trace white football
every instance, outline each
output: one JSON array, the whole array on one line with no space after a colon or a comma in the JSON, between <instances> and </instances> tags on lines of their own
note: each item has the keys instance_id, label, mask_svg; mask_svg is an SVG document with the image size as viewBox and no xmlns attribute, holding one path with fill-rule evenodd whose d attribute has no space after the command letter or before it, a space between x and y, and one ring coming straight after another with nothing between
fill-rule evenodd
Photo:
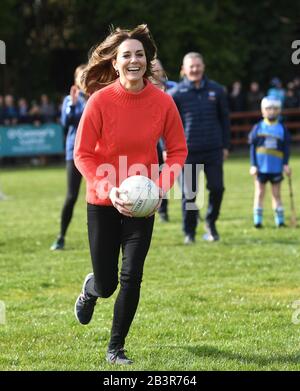
<instances>
[{"instance_id":1,"label":"white football","mask_svg":"<svg viewBox=\"0 0 300 391\"><path fill-rule=\"evenodd\" d=\"M122 182L119 188L120 192L120 198L125 201L129 201L133 204L125 207L131 211L134 217L146 217L154 210L157 205L159 201L159 189L153 181L147 177L140 175L137 175L129 177Z\"/></svg>"}]
</instances>

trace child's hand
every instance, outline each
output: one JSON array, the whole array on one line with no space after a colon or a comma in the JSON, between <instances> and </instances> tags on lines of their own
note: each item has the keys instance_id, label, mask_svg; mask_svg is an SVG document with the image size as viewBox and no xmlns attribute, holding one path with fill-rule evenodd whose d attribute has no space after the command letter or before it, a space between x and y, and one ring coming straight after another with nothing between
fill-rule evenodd
<instances>
[{"instance_id":1,"label":"child's hand","mask_svg":"<svg viewBox=\"0 0 300 391\"><path fill-rule=\"evenodd\" d=\"M223 149L223 159L224 161L228 158L229 154L229 150L227 149Z\"/></svg>"},{"instance_id":2,"label":"child's hand","mask_svg":"<svg viewBox=\"0 0 300 391\"><path fill-rule=\"evenodd\" d=\"M283 169L284 167L284 172L287 176L291 176L291 169L288 165L284 165Z\"/></svg>"},{"instance_id":3,"label":"child's hand","mask_svg":"<svg viewBox=\"0 0 300 391\"><path fill-rule=\"evenodd\" d=\"M250 175L254 176L255 175L257 174L257 167L255 166L251 166L250 169Z\"/></svg>"}]
</instances>

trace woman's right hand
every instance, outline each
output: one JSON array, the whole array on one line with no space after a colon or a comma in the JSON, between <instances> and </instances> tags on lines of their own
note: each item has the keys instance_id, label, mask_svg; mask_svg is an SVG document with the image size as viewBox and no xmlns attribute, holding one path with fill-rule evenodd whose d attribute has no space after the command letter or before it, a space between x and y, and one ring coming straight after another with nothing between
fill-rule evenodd
<instances>
[{"instance_id":1,"label":"woman's right hand","mask_svg":"<svg viewBox=\"0 0 300 391\"><path fill-rule=\"evenodd\" d=\"M130 206L133 204L132 203L121 199L120 196L121 193L119 189L120 188L114 187L110 190L109 197L114 207L122 214L128 217L133 217L131 212L126 208L126 206Z\"/></svg>"}]
</instances>

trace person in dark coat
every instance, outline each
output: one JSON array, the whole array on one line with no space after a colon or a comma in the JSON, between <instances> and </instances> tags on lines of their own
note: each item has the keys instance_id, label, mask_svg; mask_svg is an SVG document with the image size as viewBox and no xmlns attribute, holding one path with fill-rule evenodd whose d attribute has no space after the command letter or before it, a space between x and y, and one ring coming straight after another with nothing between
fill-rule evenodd
<instances>
[{"instance_id":1,"label":"person in dark coat","mask_svg":"<svg viewBox=\"0 0 300 391\"><path fill-rule=\"evenodd\" d=\"M206 217L206 233L203 237L204 240L211 241L219 240L219 235L216 228L216 221L219 215L224 190L223 175L223 161L227 158L229 149L229 114L227 97L223 86L210 79L204 74L205 66L202 54L191 52L184 56L182 68L183 80L173 89L169 91L176 104L182 119L188 148L188 155L183 172L182 192L183 229L185 237L184 244L191 244L195 242L196 230L199 218L199 212L195 202L198 189L197 178L203 164L209 192L209 199Z\"/></svg>"}]
</instances>

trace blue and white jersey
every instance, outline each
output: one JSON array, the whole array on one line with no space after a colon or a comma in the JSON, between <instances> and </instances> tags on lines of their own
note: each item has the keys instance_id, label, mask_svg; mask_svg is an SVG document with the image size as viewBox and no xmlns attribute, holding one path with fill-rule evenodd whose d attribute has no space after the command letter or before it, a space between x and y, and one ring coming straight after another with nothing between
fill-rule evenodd
<instances>
[{"instance_id":1,"label":"blue and white jersey","mask_svg":"<svg viewBox=\"0 0 300 391\"><path fill-rule=\"evenodd\" d=\"M272 123L265 119L254 126L249 135L250 155L251 165L258 167L258 172L263 173L281 173L283 170L283 165L288 164L289 154L289 148L290 138L289 133L282 123L278 122L279 121Z\"/></svg>"},{"instance_id":2,"label":"blue and white jersey","mask_svg":"<svg viewBox=\"0 0 300 391\"><path fill-rule=\"evenodd\" d=\"M64 100L62 105L61 116L61 124L67 129L66 146L66 160L73 160L73 153L76 134L78 125L86 103L86 100L83 94L84 93L80 93L76 105L72 105L72 100L70 95L66 96Z\"/></svg>"}]
</instances>

